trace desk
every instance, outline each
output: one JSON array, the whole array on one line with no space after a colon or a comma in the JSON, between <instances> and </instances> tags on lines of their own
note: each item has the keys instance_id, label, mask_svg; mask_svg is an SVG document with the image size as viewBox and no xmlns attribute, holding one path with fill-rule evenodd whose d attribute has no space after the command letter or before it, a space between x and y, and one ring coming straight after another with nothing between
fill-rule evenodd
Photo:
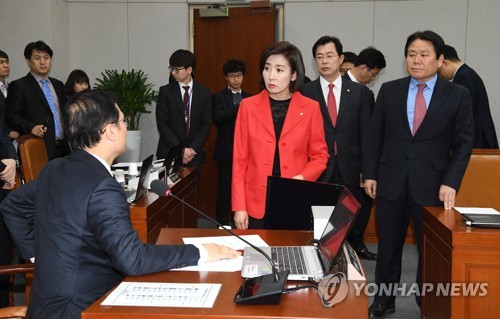
<instances>
[{"instance_id":1,"label":"desk","mask_svg":"<svg viewBox=\"0 0 500 319\"><path fill-rule=\"evenodd\" d=\"M354 288L350 287L348 297L333 308L324 308L316 291L312 289L306 289L282 296L280 304L260 306L252 305L236 305L233 301L235 295L243 281L240 272L225 273L221 272L205 272L168 271L155 274L125 278L129 281L188 283L221 283L222 286L213 308L208 309L194 308L131 307L107 306L99 306L106 296L99 300L82 313L82 319L97 319L160 318L201 318L242 319L246 318L250 319L281 318L368 318L368 299L365 294L356 298ZM296 231L237 230L237 234L259 234L268 244L279 245L304 245L312 236L312 232ZM158 244L181 244L184 237L223 236L227 235L226 231L215 229L169 229L162 229L158 239ZM289 287L306 283L288 281Z\"/></svg>"},{"instance_id":2,"label":"desk","mask_svg":"<svg viewBox=\"0 0 500 319\"><path fill-rule=\"evenodd\" d=\"M423 217L423 250L422 279L423 283L488 283L487 295L483 297L478 296L472 297L461 296L447 297L428 294L422 297L422 318L496 318L500 312L500 252L499 248L500 238L500 229L470 228L465 225L459 213L453 210L447 211L440 207L425 207Z\"/></svg>"},{"instance_id":3,"label":"desk","mask_svg":"<svg viewBox=\"0 0 500 319\"><path fill-rule=\"evenodd\" d=\"M188 208L172 198L162 198L151 192L141 198L135 203L130 204L130 218L134 229L138 231L139 237L143 242L151 243L155 243L162 228L167 226L172 227L196 227L198 215ZM197 203L197 186L198 180L196 168L183 168L179 173L181 180L176 183L172 188L172 192L195 207Z\"/></svg>"}]
</instances>

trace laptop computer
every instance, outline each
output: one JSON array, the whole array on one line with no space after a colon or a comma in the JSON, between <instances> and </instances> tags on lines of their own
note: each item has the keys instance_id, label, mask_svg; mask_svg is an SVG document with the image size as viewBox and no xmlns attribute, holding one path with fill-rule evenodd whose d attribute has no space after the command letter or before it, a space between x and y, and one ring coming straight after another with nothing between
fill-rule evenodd
<instances>
[{"instance_id":1,"label":"laptop computer","mask_svg":"<svg viewBox=\"0 0 500 319\"><path fill-rule=\"evenodd\" d=\"M492 228L500 228L500 214L496 215L488 214L465 214L463 213L461 214L464 219L467 226L479 227Z\"/></svg>"},{"instance_id":2,"label":"laptop computer","mask_svg":"<svg viewBox=\"0 0 500 319\"><path fill-rule=\"evenodd\" d=\"M265 229L292 230L313 230L313 225L312 206L334 206L344 187L340 185L325 183L270 176L267 182L266 204L265 208L266 222Z\"/></svg>"},{"instance_id":3,"label":"laptop computer","mask_svg":"<svg viewBox=\"0 0 500 319\"><path fill-rule=\"evenodd\" d=\"M361 206L352 193L345 187L339 197L336 205L329 219L321 237L315 245L305 246L282 246L262 247L262 250L268 254L273 260L278 270L290 269L290 273L288 277L289 280L307 280L320 278L329 273L335 262L336 257L342 250L342 246ZM244 253L242 272L242 277L249 278L271 273L271 266L266 258L254 249L250 247L246 247Z\"/></svg>"},{"instance_id":4,"label":"laptop computer","mask_svg":"<svg viewBox=\"0 0 500 319\"><path fill-rule=\"evenodd\" d=\"M151 170L153 163L153 153L143 161L141 167L140 173L136 190L125 190L125 195L126 193L128 203L132 203L140 199L143 195L147 193L149 182L149 178Z\"/></svg>"}]
</instances>

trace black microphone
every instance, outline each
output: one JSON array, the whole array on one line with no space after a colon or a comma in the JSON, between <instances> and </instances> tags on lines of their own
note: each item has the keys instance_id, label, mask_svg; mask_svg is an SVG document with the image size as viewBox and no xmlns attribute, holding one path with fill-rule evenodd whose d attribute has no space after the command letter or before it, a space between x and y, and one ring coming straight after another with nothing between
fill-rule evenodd
<instances>
[{"instance_id":1,"label":"black microphone","mask_svg":"<svg viewBox=\"0 0 500 319\"><path fill-rule=\"evenodd\" d=\"M272 273L252 278L246 278L245 281L239 289L233 301L238 304L279 304L289 272L289 270L278 272L274 263L270 257L261 249L255 246L218 222L172 193L168 184L160 180L155 180L151 182L151 190L161 197L172 197L212 222L219 227L225 230L259 252L271 263Z\"/></svg>"}]
</instances>

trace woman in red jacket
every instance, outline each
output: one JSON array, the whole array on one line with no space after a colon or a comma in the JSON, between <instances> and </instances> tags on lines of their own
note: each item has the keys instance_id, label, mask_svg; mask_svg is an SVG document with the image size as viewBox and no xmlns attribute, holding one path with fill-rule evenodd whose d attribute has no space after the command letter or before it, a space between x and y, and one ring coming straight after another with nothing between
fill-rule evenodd
<instances>
[{"instance_id":1,"label":"woman in red jacket","mask_svg":"<svg viewBox=\"0 0 500 319\"><path fill-rule=\"evenodd\" d=\"M260 59L261 81L266 87L260 94L244 99L241 103L236 122L234 141L232 187L232 209L235 213L234 219L237 229L258 228L265 228L265 201L268 175L315 181L326 168L326 164L329 157L325 140L322 115L317 102L298 93L304 81L305 71L301 54L298 48L287 42L278 42L270 45L262 53Z\"/></svg>"}]
</instances>

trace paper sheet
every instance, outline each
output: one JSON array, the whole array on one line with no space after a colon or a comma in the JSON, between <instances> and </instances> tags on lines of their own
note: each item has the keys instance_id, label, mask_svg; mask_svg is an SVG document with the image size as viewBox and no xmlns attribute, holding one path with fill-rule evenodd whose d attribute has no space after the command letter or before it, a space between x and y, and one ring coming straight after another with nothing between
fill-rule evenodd
<instances>
[{"instance_id":1,"label":"paper sheet","mask_svg":"<svg viewBox=\"0 0 500 319\"><path fill-rule=\"evenodd\" d=\"M103 306L141 306L164 307L179 307L202 308L212 308L222 284L203 284L181 283L161 283L139 282L122 282L102 303Z\"/></svg>"},{"instance_id":2,"label":"paper sheet","mask_svg":"<svg viewBox=\"0 0 500 319\"><path fill-rule=\"evenodd\" d=\"M225 259L213 262L209 262L196 266L190 266L171 270L179 271L203 271L228 272L241 271L242 267L243 257L241 256L234 259ZM199 244L214 243L227 246L236 250L244 250L248 245L236 237L234 236L214 236L210 237L199 237L183 238L184 244ZM252 244L259 247L264 247L269 245L258 235L244 235L243 238Z\"/></svg>"},{"instance_id":3,"label":"paper sheet","mask_svg":"<svg viewBox=\"0 0 500 319\"><path fill-rule=\"evenodd\" d=\"M499 212L492 208L488 208L468 207L454 207L454 209L458 211L461 214L480 214L495 215L500 214L500 212Z\"/></svg>"}]
</instances>

